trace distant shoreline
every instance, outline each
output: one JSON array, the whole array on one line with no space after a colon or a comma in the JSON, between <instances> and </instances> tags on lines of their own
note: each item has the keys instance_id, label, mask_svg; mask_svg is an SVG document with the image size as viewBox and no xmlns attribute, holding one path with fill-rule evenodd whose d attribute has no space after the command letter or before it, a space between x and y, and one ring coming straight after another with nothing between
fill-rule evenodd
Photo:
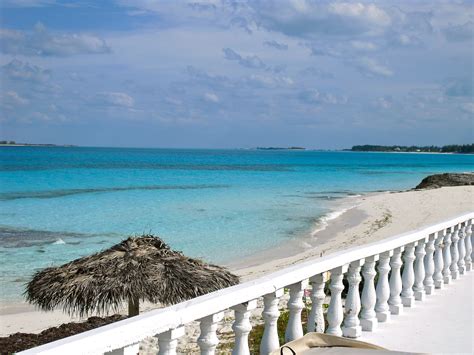
<instances>
[{"instance_id":1,"label":"distant shoreline","mask_svg":"<svg viewBox=\"0 0 474 355\"><path fill-rule=\"evenodd\" d=\"M31 144L27 143L3 144L0 143L0 147L78 147L74 145L66 145L48 144Z\"/></svg>"}]
</instances>

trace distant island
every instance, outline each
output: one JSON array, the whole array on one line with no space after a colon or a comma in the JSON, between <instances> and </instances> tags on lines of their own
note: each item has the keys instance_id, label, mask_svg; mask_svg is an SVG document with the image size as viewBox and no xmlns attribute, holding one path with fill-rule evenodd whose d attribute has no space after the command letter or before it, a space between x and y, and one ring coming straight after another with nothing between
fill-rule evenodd
<instances>
[{"instance_id":1,"label":"distant island","mask_svg":"<svg viewBox=\"0 0 474 355\"><path fill-rule=\"evenodd\" d=\"M305 150L305 148L303 147L258 147L255 149L260 150Z\"/></svg>"},{"instance_id":2,"label":"distant island","mask_svg":"<svg viewBox=\"0 0 474 355\"><path fill-rule=\"evenodd\" d=\"M2 140L4 141L0 141L0 147L13 147L17 146L17 147L21 146L36 147L74 147L74 145L66 145L48 144L44 144L24 143L19 143L14 141L10 141Z\"/></svg>"},{"instance_id":3,"label":"distant island","mask_svg":"<svg viewBox=\"0 0 474 355\"><path fill-rule=\"evenodd\" d=\"M467 144L465 145L447 145L439 147L440 146L393 146L371 145L355 145L350 149L346 149L346 151L373 152L423 152L446 153L474 154L474 144Z\"/></svg>"}]
</instances>

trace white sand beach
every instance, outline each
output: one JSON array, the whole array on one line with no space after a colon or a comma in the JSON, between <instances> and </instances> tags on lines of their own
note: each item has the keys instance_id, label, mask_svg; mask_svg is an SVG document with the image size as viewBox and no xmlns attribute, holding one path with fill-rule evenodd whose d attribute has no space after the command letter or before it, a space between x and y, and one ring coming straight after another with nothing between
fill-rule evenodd
<instances>
[{"instance_id":1,"label":"white sand beach","mask_svg":"<svg viewBox=\"0 0 474 355\"><path fill-rule=\"evenodd\" d=\"M335 219L331 221L325 229L316 233L312 236L301 240L293 240L274 249L255 255L240 262L228 265L232 270L242 277L243 281L254 278L287 266L312 258L317 258L335 251L378 240L448 219L473 210L474 202L474 186L448 187L432 190L400 192L392 193L388 192L364 196L343 202L344 206L350 204L354 206ZM60 311L48 312L41 312L26 304L2 304L0 308L0 336L5 336L17 332L38 332L49 327L58 325L65 322L71 322L71 318Z\"/></svg>"}]
</instances>

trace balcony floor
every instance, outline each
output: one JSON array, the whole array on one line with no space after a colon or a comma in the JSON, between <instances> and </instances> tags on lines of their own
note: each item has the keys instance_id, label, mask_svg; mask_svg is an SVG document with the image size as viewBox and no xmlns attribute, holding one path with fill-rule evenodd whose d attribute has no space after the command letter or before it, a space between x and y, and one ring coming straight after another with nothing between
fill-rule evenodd
<instances>
[{"instance_id":1,"label":"balcony floor","mask_svg":"<svg viewBox=\"0 0 474 355\"><path fill-rule=\"evenodd\" d=\"M426 297L424 301L416 301L414 308L405 308L403 314L399 316L393 316L388 323L379 323L376 332L364 332L360 340L376 344L391 350L406 351L426 353L443 353L474 354L474 296L473 292L474 284L474 271L470 271L459 279L454 281L442 290L435 290L434 294Z\"/></svg>"}]
</instances>

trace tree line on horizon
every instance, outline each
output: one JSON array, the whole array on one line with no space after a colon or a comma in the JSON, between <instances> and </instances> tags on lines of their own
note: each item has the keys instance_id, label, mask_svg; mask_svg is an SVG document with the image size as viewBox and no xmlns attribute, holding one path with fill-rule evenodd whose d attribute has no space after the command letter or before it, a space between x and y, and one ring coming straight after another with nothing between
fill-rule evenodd
<instances>
[{"instance_id":1,"label":"tree line on horizon","mask_svg":"<svg viewBox=\"0 0 474 355\"><path fill-rule=\"evenodd\" d=\"M450 153L462 153L466 154L470 153L474 153L474 144L466 144L462 145L457 145L433 146L394 146L372 145L355 145L349 150L354 151L361 151L368 152L366 151L383 152L427 152Z\"/></svg>"}]
</instances>

